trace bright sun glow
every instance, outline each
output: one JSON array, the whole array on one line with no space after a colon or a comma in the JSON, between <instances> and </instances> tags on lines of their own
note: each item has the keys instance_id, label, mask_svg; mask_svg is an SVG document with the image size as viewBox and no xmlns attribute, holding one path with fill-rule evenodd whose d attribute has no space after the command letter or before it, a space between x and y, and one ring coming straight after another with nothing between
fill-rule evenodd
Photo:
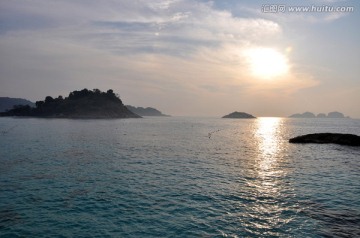
<instances>
[{"instance_id":1,"label":"bright sun glow","mask_svg":"<svg viewBox=\"0 0 360 238\"><path fill-rule=\"evenodd\" d=\"M289 68L287 59L285 56L274 49L270 48L256 48L254 49L250 49L245 52L245 54L248 60L251 72L255 77L265 79L274 79L275 77L283 75L287 73Z\"/></svg>"}]
</instances>

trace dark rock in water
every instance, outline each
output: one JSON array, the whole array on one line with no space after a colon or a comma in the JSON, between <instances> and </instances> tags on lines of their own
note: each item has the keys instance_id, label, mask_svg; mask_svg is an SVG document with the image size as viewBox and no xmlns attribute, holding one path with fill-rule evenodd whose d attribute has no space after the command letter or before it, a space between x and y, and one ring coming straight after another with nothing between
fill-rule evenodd
<instances>
[{"instance_id":1,"label":"dark rock in water","mask_svg":"<svg viewBox=\"0 0 360 238\"><path fill-rule=\"evenodd\" d=\"M223 118L241 118L246 119L255 118L257 118L252 115L244 112L234 112L232 113L231 113L227 115L222 117Z\"/></svg>"},{"instance_id":2,"label":"dark rock in water","mask_svg":"<svg viewBox=\"0 0 360 238\"><path fill-rule=\"evenodd\" d=\"M322 144L327 143L331 143L343 145L356 146L360 146L360 136L355 135L351 134L331 133L316 133L314 134L309 134L296 137L290 139L289 142L292 143L317 143Z\"/></svg>"}]
</instances>

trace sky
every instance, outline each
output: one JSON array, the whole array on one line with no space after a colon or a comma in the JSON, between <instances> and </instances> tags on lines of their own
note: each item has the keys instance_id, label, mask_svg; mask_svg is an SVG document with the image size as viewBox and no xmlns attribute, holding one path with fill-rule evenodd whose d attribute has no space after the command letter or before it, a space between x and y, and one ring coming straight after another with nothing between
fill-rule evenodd
<instances>
[{"instance_id":1,"label":"sky","mask_svg":"<svg viewBox=\"0 0 360 238\"><path fill-rule=\"evenodd\" d=\"M286 116L307 111L322 113L337 111L354 118L360 118L360 27L360 1L328 0L291 1L223 0L216 1L194 0L36 0L0 1L0 96L27 98L32 101L43 100L47 96L68 95L70 91L97 88L103 91L113 89L127 105L157 108L164 113L176 116L212 116L219 117L234 111L242 111L258 116ZM314 7L312 12L304 10L297 12L290 11L294 7ZM353 9L342 11L334 7L350 7ZM333 11L326 10L325 7L333 7Z\"/></svg>"}]
</instances>

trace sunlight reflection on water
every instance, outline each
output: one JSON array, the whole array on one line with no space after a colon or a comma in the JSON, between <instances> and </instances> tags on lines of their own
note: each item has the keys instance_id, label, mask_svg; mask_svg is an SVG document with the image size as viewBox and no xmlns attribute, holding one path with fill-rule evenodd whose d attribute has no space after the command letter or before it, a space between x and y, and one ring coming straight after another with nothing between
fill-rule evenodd
<instances>
[{"instance_id":1,"label":"sunlight reflection on water","mask_svg":"<svg viewBox=\"0 0 360 238\"><path fill-rule=\"evenodd\" d=\"M281 215L284 211L284 207L281 203L283 196L287 196L288 190L286 184L284 184L284 178L287 174L287 172L281 165L284 159L282 154L283 146L281 137L282 129L282 118L258 118L254 126L254 132L257 149L256 157L254 159L254 180L249 180L247 184L255 189L256 202L252 208L256 216L257 220L254 224L257 228L270 233L269 235L278 235L275 233L270 232L279 228L290 221L292 219L286 219Z\"/></svg>"},{"instance_id":2,"label":"sunlight reflection on water","mask_svg":"<svg viewBox=\"0 0 360 238\"><path fill-rule=\"evenodd\" d=\"M280 124L283 119L281 118L259 118L257 121L257 128L255 134L257 138L259 143L258 142L259 156L263 159L260 165L265 170L271 166L275 159L278 152L279 152L280 142L279 136L281 132Z\"/></svg>"},{"instance_id":3,"label":"sunlight reflection on water","mask_svg":"<svg viewBox=\"0 0 360 238\"><path fill-rule=\"evenodd\" d=\"M267 184L271 181L276 182L275 178L279 176L285 172L278 168L282 158L281 151L281 140L280 136L281 132L281 118L259 118L256 125L255 136L257 140L258 151L256 161L256 170L258 174L258 177L262 179ZM276 185L274 184L268 184L271 185Z\"/></svg>"}]
</instances>

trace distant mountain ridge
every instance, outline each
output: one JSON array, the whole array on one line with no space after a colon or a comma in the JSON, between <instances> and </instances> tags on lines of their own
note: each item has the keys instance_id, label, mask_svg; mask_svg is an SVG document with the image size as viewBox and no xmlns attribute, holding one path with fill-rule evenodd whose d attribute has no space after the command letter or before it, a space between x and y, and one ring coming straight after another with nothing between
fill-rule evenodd
<instances>
[{"instance_id":1,"label":"distant mountain ridge","mask_svg":"<svg viewBox=\"0 0 360 238\"><path fill-rule=\"evenodd\" d=\"M288 117L293 118L347 118L349 117L345 117L343 113L334 111L335 112L330 112L326 115L325 113L320 113L316 115L315 114L311 112L297 113L290 116Z\"/></svg>"},{"instance_id":2,"label":"distant mountain ridge","mask_svg":"<svg viewBox=\"0 0 360 238\"><path fill-rule=\"evenodd\" d=\"M0 112L4 112L13 108L14 106L19 105L28 105L31 107L35 107L35 103L32 102L26 99L20 98L1 97L0 97Z\"/></svg>"},{"instance_id":3,"label":"distant mountain ridge","mask_svg":"<svg viewBox=\"0 0 360 238\"><path fill-rule=\"evenodd\" d=\"M141 116L162 116L169 117L169 115L166 115L164 114L160 111L154 108L150 107L145 108L141 107L135 107L130 105L126 105L127 108L134 113Z\"/></svg>"}]
</instances>

